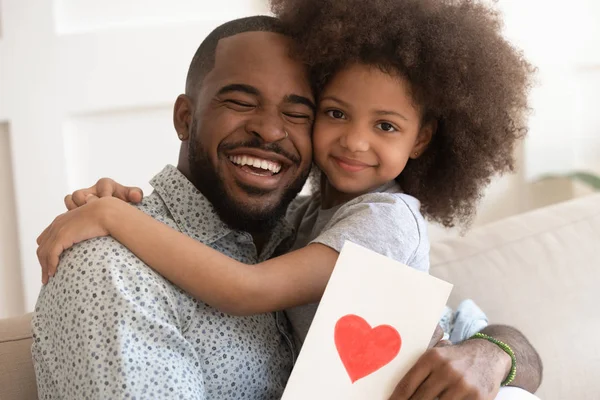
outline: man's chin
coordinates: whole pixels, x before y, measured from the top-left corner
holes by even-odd
[[[253,190],[242,190],[234,192],[231,197],[237,205],[237,208],[248,211],[250,213],[258,215],[264,215],[274,211],[282,206],[280,205],[284,200],[284,194],[281,190],[271,191],[266,191],[256,188]],[[287,204],[285,206],[287,209]]]
[[[239,182],[235,182],[234,189],[231,194],[234,198],[242,200],[246,203],[254,203],[259,204],[263,202],[271,203],[275,204],[280,201],[283,196],[280,187],[273,189],[250,185]]]
[[[284,217],[287,207],[287,203],[284,205],[279,196],[276,200],[268,196],[247,195],[242,198],[241,196],[229,197],[230,201],[225,201],[214,206],[222,221],[232,228],[238,230],[254,233],[266,232],[272,229],[280,219]]]
[[[197,162],[193,171],[193,175],[196,186],[207,198],[213,205],[221,220],[233,229],[254,233],[264,233],[274,228],[277,223],[284,217],[288,206],[302,188],[307,176],[302,176],[295,179],[285,174],[277,187],[270,187],[263,185],[250,185],[251,182],[244,182],[231,174],[229,169],[222,170],[218,173],[207,165]]]

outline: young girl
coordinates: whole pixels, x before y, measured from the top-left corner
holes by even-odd
[[[107,197],[74,210],[80,214],[61,227],[53,223],[40,237],[42,264],[53,276],[61,251],[80,241],[101,235],[111,235],[156,271],[202,301],[228,314],[245,315],[287,309],[296,334],[303,341],[317,306],[312,305],[320,300],[343,244],[347,239],[423,271],[429,271],[428,244],[424,215],[447,226],[469,222],[481,193],[493,174],[512,170],[514,145],[524,132],[531,66],[502,38],[500,21],[494,10],[472,1],[378,0],[275,0],[273,8],[299,44],[299,56],[312,67],[312,79],[320,99],[314,127],[313,140],[315,162],[321,171],[320,189],[310,197],[297,199],[288,211],[288,218],[298,231],[293,251],[251,267],[236,261],[172,229],[119,200]],[[248,162],[241,157],[230,161],[242,165]]]

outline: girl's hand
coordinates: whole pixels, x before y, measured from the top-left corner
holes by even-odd
[[[126,204],[112,197],[106,197],[101,199],[89,198],[87,204],[60,215],[43,232],[37,239],[38,248],[37,255],[42,268],[42,282],[45,286],[50,276],[54,276],[59,262],[59,257],[63,252],[77,243],[97,237],[109,235],[108,224],[118,207]]]
[[[120,184],[109,178],[102,178],[94,185],[86,189],[76,190],[73,194],[65,196],[64,203],[68,210],[72,210],[78,207],[85,205],[88,201],[104,197],[114,197],[126,202],[139,203],[143,197],[143,193],[141,189],[137,187],[128,187]]]

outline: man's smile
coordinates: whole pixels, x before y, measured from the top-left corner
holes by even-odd
[[[296,163],[283,155],[273,152],[252,148],[238,148],[226,153],[228,164],[235,179],[240,183],[248,186],[270,191],[279,187],[286,172],[291,171],[290,167]]]
[[[251,173],[255,173],[263,176],[267,176],[274,175],[280,172],[282,167],[280,163],[276,161],[273,161],[251,156],[252,155],[237,155],[235,156],[229,156],[229,160],[243,169],[247,170]]]

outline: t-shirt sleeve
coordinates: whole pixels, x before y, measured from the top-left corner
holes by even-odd
[[[388,193],[371,193],[359,197],[343,205],[333,216],[318,236],[310,243],[320,243],[340,252],[345,242],[350,241],[419,270],[429,271],[429,245],[426,234],[426,227],[424,219],[418,210],[418,203],[415,198],[403,199],[404,195]]]

